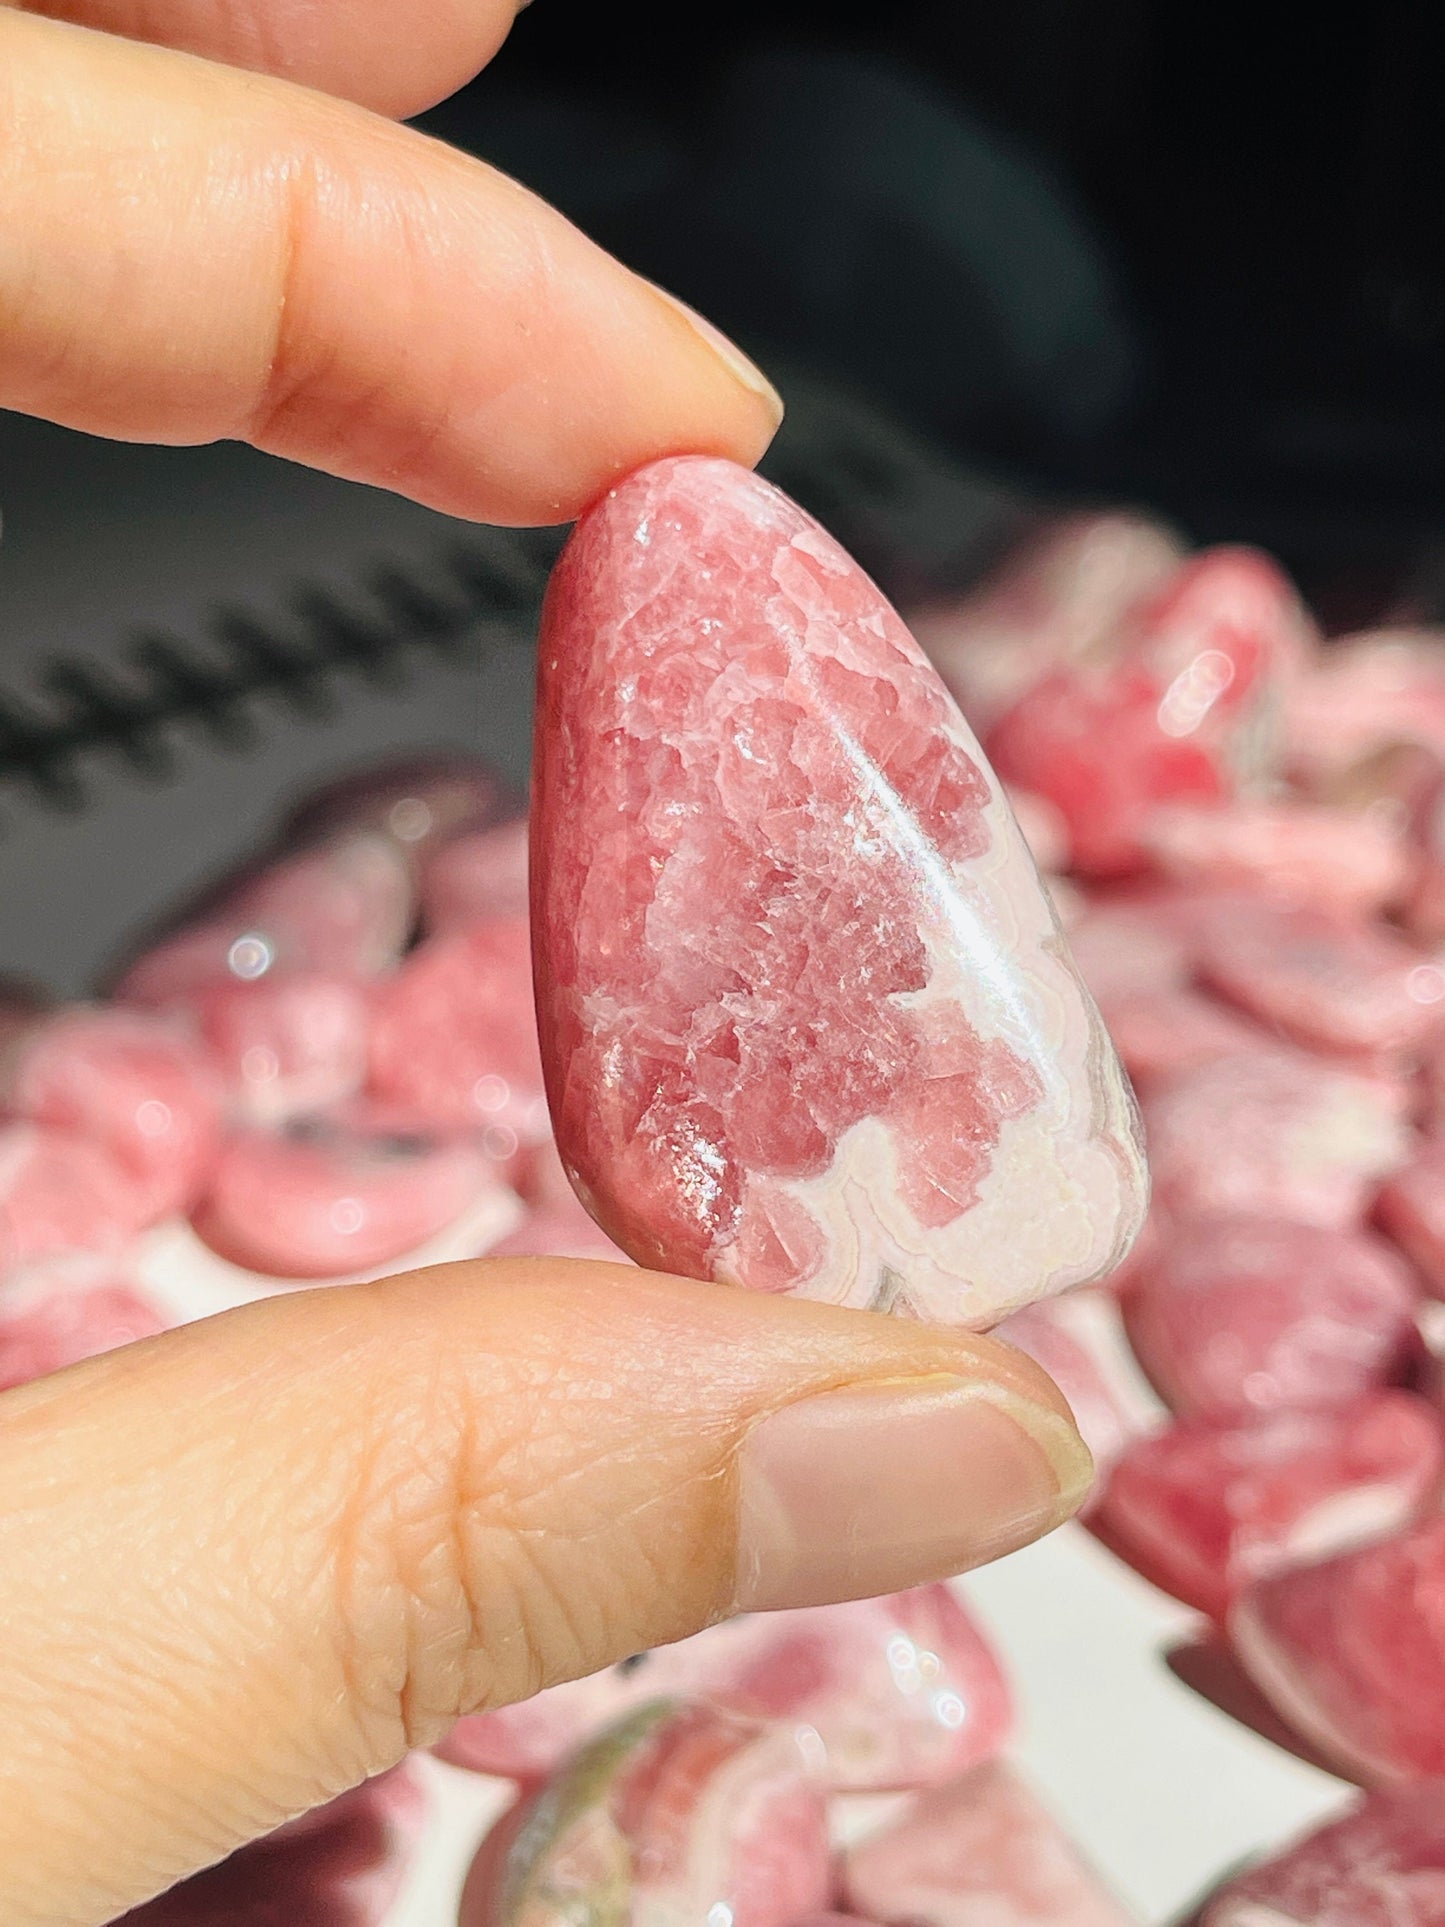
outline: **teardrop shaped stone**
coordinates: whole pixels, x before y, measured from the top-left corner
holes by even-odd
[[[983,1328],[1022,1303],[1099,1276],[1123,1257],[1143,1217],[1147,1186],[1132,1095],[998,784],[952,699],[879,589],[822,528],[768,483],[720,459],[681,456],[654,463],[616,486],[579,521],[553,575],[542,622],[533,805],[533,924],[539,1022],[553,1124],[567,1173],[606,1233],[647,1267]]]

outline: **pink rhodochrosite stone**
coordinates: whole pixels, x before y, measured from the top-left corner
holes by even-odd
[[[522,1704],[464,1719],[437,1750],[445,1760],[480,1771],[529,1781],[550,1772],[595,1728],[662,1694],[704,1698],[743,1715],[812,1729],[822,1753],[814,1768],[830,1789],[863,1793],[921,1786],[950,1778],[996,1753],[1008,1736],[1012,1718],[1008,1690],[993,1653],[964,1609],[945,1586],[930,1586],[892,1597],[736,1619],[583,1680],[554,1687]]]
[[[225,1147],[205,1201],[192,1220],[198,1235],[219,1255],[253,1272],[284,1278],[336,1277],[372,1268],[409,1254],[462,1215],[496,1179],[482,1150],[466,1142],[442,1142],[310,1120],[283,1133],[240,1132]]]
[[[567,1170],[608,1235],[648,1266],[857,1306],[897,1305],[929,1319],[986,1326],[1015,1305],[1106,1271],[1126,1250],[1144,1210],[1145,1183],[1130,1094],[1012,818],[969,730],[901,622],[861,571],[813,521],[764,482],[720,460],[682,457],[653,464],[614,489],[581,520],[554,574],[543,619],[534,801],[533,898],[539,1017],[554,1126]]]
[[[1237,801],[1230,807],[1179,804],[1154,810],[1142,830],[1142,842],[1153,867],[1176,880],[1264,890],[1279,897],[1345,913],[1374,913],[1401,900],[1412,878],[1412,858],[1401,823],[1371,815],[1309,805],[1293,800]]]
[[[546,1136],[547,1117],[532,991],[530,941],[526,916],[514,914],[425,939],[377,994],[373,1020],[370,1089],[383,1102],[410,1109],[435,1130],[476,1132],[502,1157]]]
[[[1354,636],[1322,651],[1312,674],[1291,686],[1286,707],[1286,724],[1291,762],[1297,770],[1316,777],[1325,772],[1339,772],[1378,751],[1400,743],[1425,746],[1445,753],[1445,631],[1397,630]]]
[[[460,834],[426,855],[422,863],[419,885],[422,923],[429,934],[446,933],[499,917],[526,917],[529,903],[528,823],[521,820]]]
[[[303,799],[287,822],[284,840],[310,842],[337,832],[371,830],[382,833],[418,866],[450,837],[497,822],[513,805],[496,773],[475,758],[446,753],[405,759],[348,773]]]
[[[1391,1176],[1381,1191],[1376,1208],[1377,1221],[1416,1266],[1433,1296],[1445,1299],[1445,1136],[1425,1139],[1410,1162]]]
[[[198,1197],[219,1151],[222,1091],[220,1081],[204,1049],[176,1023],[144,1013],[113,1009],[75,1008],[42,1018],[16,1040],[0,1065],[0,1109],[81,1136],[110,1153],[129,1176],[145,1219],[150,1222],[189,1208]]]
[[[1111,642],[1128,610],[1143,596],[1162,587],[1178,567],[1184,553],[1172,533],[1140,517],[1123,514],[1080,514],[1050,522],[1021,539],[981,589],[967,597],[915,612],[913,626],[920,642],[975,727],[982,731],[1043,675]]]
[[[1240,1054],[1270,1047],[1269,1035],[1215,999],[1190,989],[1128,992],[1099,998],[1099,1006],[1119,1056],[1141,1097],[1153,1086],[1180,1073]]]
[[[990,1762],[948,1786],[921,1794],[898,1820],[853,1848],[844,1858],[843,1899],[849,1910],[892,1927],[1055,1927],[1129,1927],[1130,1915],[1112,1898],[1032,1791],[1006,1765]]]
[[[361,1090],[368,1070],[371,1012],[369,986],[354,977],[316,972],[267,975],[251,983],[229,978],[196,990],[187,1004],[226,1084],[233,1112],[243,1122],[267,1126],[336,1105]]]
[[[1408,1156],[1403,1090],[1385,1081],[1299,1054],[1276,1050],[1218,1060],[1172,1077],[1144,1095],[1144,1108],[1156,1194],[1164,1210],[1181,1218],[1229,1215],[1283,1218],[1333,1229],[1357,1225],[1380,1179]]]
[[[1235,1878],[1213,1895],[1200,1914],[1198,1927],[1438,1927],[1445,1918],[1445,1781],[1427,1781],[1415,1786],[1385,1790],[1368,1795],[1350,1810]]]
[[[1393,1539],[1260,1580],[1241,1597],[1230,1619],[1230,1635],[1242,1663],[1290,1726],[1315,1745],[1340,1771],[1366,1784],[1383,1784],[1445,1774],[1445,1519],[1434,1518]]]
[[[1243,1425],[1188,1419],[1130,1446],[1116,1464],[1096,1513],[1096,1529],[1107,1545],[1161,1588],[1211,1616],[1221,1616],[1241,1586],[1256,1577],[1400,1530],[1414,1519],[1438,1488],[1445,1459],[1445,1439],[1437,1413],[1410,1392],[1385,1390],[1330,1412],[1284,1412]]]
[[[150,1187],[134,1178],[112,1154],[79,1135],[23,1121],[0,1123],[0,1274],[68,1252],[119,1253],[152,1218]]]
[[[1386,1244],[1364,1232],[1290,1223],[1284,1219],[1222,1218],[1178,1225],[1163,1240],[1123,1303],[1123,1318],[1136,1356],[1163,1398],[1181,1414],[1225,1418],[1340,1404],[1402,1375],[1418,1351],[1414,1314],[1420,1293],[1409,1271]]]
[[[461,1927],[573,1927],[582,1921],[642,1927],[731,1922],[733,1927],[789,1927],[830,1900],[830,1857],[824,1797],[809,1775],[801,1739],[786,1727],[761,1725],[718,1709],[663,1700],[645,1704],[586,1746],[499,1825],[484,1843],[467,1881],[460,1912]]]
[[[1416,1049],[1445,1022],[1445,969],[1383,927],[1309,907],[1258,902],[1248,917],[1220,917],[1204,938],[1200,966],[1209,985],[1261,1021],[1273,1025],[1308,1048],[1351,1055]]]
[[[6,1277],[0,1296],[0,1390],[27,1383],[85,1359],[165,1330],[168,1321],[111,1260],[77,1253],[55,1258]]]

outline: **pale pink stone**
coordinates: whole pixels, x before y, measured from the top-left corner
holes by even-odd
[[[429,1801],[415,1774],[389,1773],[325,1813],[325,1821],[299,1830],[283,1829],[176,1887],[162,1897],[123,1916],[115,1927],[383,1927],[414,1859],[428,1815]]]
[[[487,1256],[496,1258],[543,1257],[599,1261],[632,1265],[633,1261],[603,1233],[578,1202],[566,1211],[530,1211],[518,1226],[489,1248]]]
[[[0,1063],[0,1109],[86,1138],[115,1158],[132,1184],[143,1223],[187,1211],[201,1194],[219,1152],[222,1092],[216,1071],[204,1049],[175,1022],[146,1014],[113,1009],[74,1008],[43,1017],[16,1038]]]
[[[1337,642],[1322,651],[1313,673],[1290,686],[1286,712],[1290,763],[1310,776],[1346,768],[1377,751],[1401,743],[1423,745],[1445,755],[1445,632],[1426,630],[1373,632]]]
[[[1173,1226],[1123,1302],[1123,1320],[1136,1355],[1160,1395],[1180,1414],[1223,1419],[1341,1404],[1403,1375],[1419,1353],[1414,1314],[1419,1294],[1414,1279],[1387,1245],[1362,1230],[1322,1227],[1273,1218],[1212,1218]]]
[[[1069,824],[1075,866],[1090,876],[1120,876],[1139,868],[1146,857],[1142,834],[1154,809],[1162,803],[1210,803],[1233,798],[1272,773],[1276,758],[1276,714],[1280,692],[1297,674],[1312,644],[1309,624],[1288,582],[1267,558],[1245,550],[1215,549],[1184,563],[1160,590],[1131,608],[1107,647],[1034,683],[988,730],[986,743],[1003,780],[1049,797]]]
[[[128,968],[115,993],[123,1002],[167,1006],[216,981],[252,981],[274,971],[311,970],[369,978],[390,967],[399,957],[413,921],[412,884],[407,860],[389,838],[371,831],[338,835],[274,861],[222,886],[171,935],[147,950]]]
[[[452,1764],[526,1781],[549,1774],[595,1727],[661,1695],[703,1698],[739,1714],[810,1730],[818,1743],[814,1771],[835,1791],[865,1792],[922,1786],[948,1779],[996,1753],[1013,1724],[1010,1697],[996,1658],[970,1616],[946,1586],[932,1586],[885,1598],[736,1619],[583,1680],[554,1687],[519,1705],[464,1719],[436,1750]]]
[[[1049,877],[1069,868],[1069,835],[1068,826],[1061,812],[1045,798],[1028,791],[1015,789],[1006,791],[1008,801],[1020,830],[1039,870]]]
[[[1358,1224],[1379,1181],[1409,1155],[1409,1138],[1403,1121],[1404,1093],[1387,1081],[1282,1050],[1219,1060],[1178,1076],[1145,1095],[1144,1110],[1156,1193],[1163,1208],[1181,1217],[1272,1216],[1337,1230]]]
[[[1070,933],[1071,951],[1084,982],[1100,1004],[1123,1005],[1131,996],[1186,990],[1193,973],[1194,942],[1172,913],[1172,905],[1157,894],[1092,898]]]
[[[419,887],[422,925],[429,934],[447,933],[498,917],[525,917],[528,912],[528,824],[524,819],[458,835],[427,855],[422,865]]]
[[[0,1275],[68,1251],[119,1253],[151,1219],[151,1192],[102,1147],[72,1133],[19,1120],[0,1124]]]
[[[1427,1287],[1436,1297],[1445,1298],[1445,1137],[1436,1136],[1421,1141],[1412,1159],[1388,1179],[1380,1191],[1376,1206],[1376,1221],[1416,1266]]]
[[[1328,1411],[1281,1412],[1244,1423],[1189,1418],[1131,1445],[1117,1461],[1092,1522],[1103,1541],[1159,1587],[1201,1611],[1219,1618],[1242,1587],[1256,1577],[1392,1534],[1418,1517],[1437,1490],[1445,1460],[1445,1435],[1438,1416],[1424,1401],[1405,1391],[1381,1391]]]
[[[1256,801],[1239,798],[1227,807],[1178,804],[1157,808],[1146,821],[1140,836],[1148,859],[1159,872],[1178,881],[1260,890],[1287,899],[1345,913],[1374,913],[1401,901],[1411,881],[1415,865],[1402,827],[1374,817],[1287,800]]]
[[[1271,1047],[1275,1040],[1270,1035],[1210,996],[1188,988],[1156,991],[1130,991],[1100,998],[1100,1009],[1116,1049],[1137,1091],[1141,1092],[1176,1075],[1221,1059]]]
[[[1112,1898],[1032,1791],[1005,1764],[993,1763],[979,1767],[959,1781],[921,1794],[898,1820],[845,1853],[843,1869],[843,1900],[848,1909],[891,1927],[1054,1927],[1129,1927],[1131,1916]]]
[[[982,732],[1025,691],[1053,669],[1110,644],[1131,607],[1173,576],[1184,549],[1170,532],[1142,518],[1123,514],[1080,514],[1050,522],[1018,543],[980,588],[971,595],[915,612],[910,624],[975,730]]]
[[[425,940],[377,993],[374,1007],[370,1090],[381,1100],[408,1107],[437,1130],[469,1130],[482,1134],[497,1155],[543,1139],[548,1127],[533,1001],[529,937],[526,917],[500,918]]]
[[[927,1318],[984,1326],[1023,1301],[1087,1280],[1118,1262],[1142,1216],[1145,1185],[1128,1088],[1073,968],[1021,837],[969,731],[896,614],[819,526],[759,479],[714,459],[660,461],[614,489],[579,522],[549,588],[541,642],[533,852],[540,1022],[557,1140],[574,1183],[607,1232],[644,1265],[858,1306],[896,1304]]]
[[[1370,1785],[1445,1774],[1445,1520],[1435,1517],[1392,1539],[1260,1580],[1241,1596],[1230,1619],[1231,1637],[1242,1664],[1287,1721],[1348,1777]]]
[[[166,1329],[167,1321],[113,1259],[69,1253],[7,1276],[0,1291],[0,1390],[6,1390]]]
[[[1112,1294],[1101,1289],[1080,1291],[1024,1308],[996,1327],[993,1335],[1025,1352],[1046,1370],[1064,1395],[1095,1464],[1095,1486],[1088,1505],[1094,1506],[1112,1465],[1131,1442],[1157,1426],[1163,1415],[1128,1360],[1118,1306]]]
[[[290,817],[282,840],[310,841],[340,831],[370,830],[383,833],[419,865],[452,836],[495,823],[514,806],[503,782],[479,759],[446,752],[409,758],[344,774],[303,800]]]
[[[299,1115],[331,1108],[360,1092],[367,1075],[372,1007],[368,985],[354,977],[308,972],[264,976],[253,982],[219,981],[195,990],[187,1006],[225,1081],[233,1114],[243,1122],[272,1127]]]
[[[1445,1022],[1445,969],[1386,928],[1321,910],[1260,901],[1247,918],[1218,917],[1204,939],[1199,970],[1210,986],[1255,1017],[1311,1049],[1347,1054],[1400,1052],[1416,1049]]]
[[[198,1235],[220,1256],[255,1273],[282,1278],[337,1277],[368,1270],[414,1251],[462,1216],[496,1180],[482,1151],[471,1144],[369,1134],[315,1119],[283,1133],[241,1132],[226,1145],[206,1199],[192,1220]]]
[[[1441,1927],[1445,1920],[1445,1781],[1431,1781],[1370,1794],[1345,1813],[1232,1879],[1209,1900],[1199,1917],[1198,1927]]]
[[[823,1909],[831,1898],[830,1855],[823,1793],[810,1777],[800,1737],[786,1727],[761,1725],[718,1709],[663,1700],[639,1708],[587,1746],[498,1826],[481,1850],[467,1880],[460,1913],[461,1927],[569,1927],[597,1920],[646,1927],[729,1921],[733,1927],[792,1927],[799,1918]]]

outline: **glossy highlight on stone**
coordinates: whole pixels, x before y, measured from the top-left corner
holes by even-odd
[[[663,1700],[642,1706],[580,1750],[554,1778],[505,1816],[484,1843],[468,1877],[460,1911],[460,1927],[684,1927],[784,1927],[827,1906],[830,1894],[830,1854],[823,1794],[811,1779],[801,1739],[785,1726],[765,1726],[710,1707]]]
[[[614,489],[581,520],[554,574],[543,619],[534,801],[533,908],[539,1018],[554,1127],[567,1170],[604,1230],[645,1265],[858,1306],[894,1306],[931,1319],[985,1326],[1019,1304],[1099,1275],[1123,1256],[1143,1214],[1145,1183],[1130,1094],[1003,797],[966,725],[894,611],[828,535],[768,484],[719,460],[681,457],[651,465]]]
[[[585,1679],[556,1686],[520,1704],[463,1719],[436,1751],[451,1763],[526,1782],[550,1772],[597,1727],[662,1694],[704,1698],[744,1716],[810,1728],[821,1750],[815,1771],[832,1790],[857,1793],[912,1788],[943,1781],[992,1756],[1006,1741],[1012,1722],[1011,1699],[997,1660],[971,1618],[946,1586],[934,1585],[890,1597],[738,1618]]]

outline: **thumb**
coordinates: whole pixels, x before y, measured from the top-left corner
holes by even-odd
[[[1024,1357],[986,1338],[596,1264],[520,1260],[456,1265],[367,1286],[306,1292],[259,1303],[94,1361],[0,1398],[0,1619],[7,1631],[0,1666],[0,1916],[12,1927],[97,1923],[441,1735],[455,1719],[682,1636],[735,1609],[793,1606],[910,1587],[1008,1551],[1060,1522],[1082,1497],[1090,1462],[1050,1381]]]

